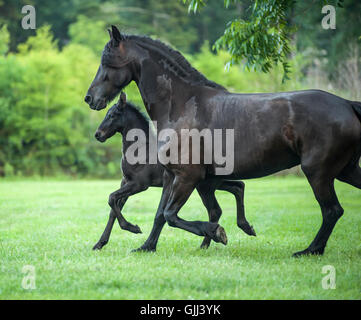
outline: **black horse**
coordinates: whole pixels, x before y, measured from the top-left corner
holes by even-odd
[[[121,166],[123,175],[120,189],[111,194],[109,198],[109,205],[112,207],[106,227],[101,237],[93,249],[100,249],[107,244],[116,218],[121,228],[134,233],[142,233],[139,227],[128,222],[124,217],[121,212],[129,196],[142,192],[151,187],[163,187],[163,174],[165,169],[159,162],[155,164],[150,164],[148,160],[145,164],[136,163],[132,164],[125,158],[128,148],[134,143],[126,139],[129,130],[140,129],[145,135],[145,143],[148,147],[151,140],[156,141],[154,133],[150,128],[150,124],[148,120],[137,107],[126,101],[126,96],[122,91],[118,103],[110,108],[95,134],[96,139],[101,142],[104,142],[118,132],[123,136],[123,157]],[[245,217],[244,206],[243,202],[245,185],[242,181],[213,180],[203,180],[196,188],[208,212],[209,220],[213,222],[218,222],[222,213],[222,211],[215,197],[215,189],[229,191],[236,197],[237,211],[237,225],[248,235],[256,236],[254,229],[249,224]],[[210,237],[205,237],[200,248],[208,248],[211,241]]]
[[[206,78],[189,64],[181,54],[160,42],[146,37],[121,34],[114,25],[110,33],[111,39],[105,46],[98,71],[84,99],[92,109],[100,110],[126,86],[133,80],[137,84],[150,118],[157,121],[159,128],[171,128],[179,133],[182,128],[212,129],[234,128],[234,171],[225,177],[214,174],[219,165],[214,161],[210,164],[168,164],[164,183],[163,192],[151,234],[140,250],[154,250],[163,226],[167,221],[170,226],[184,229],[200,236],[208,236],[218,242],[223,235],[219,225],[207,222],[193,221],[186,221],[178,217],[178,212],[199,182],[206,178],[223,179],[247,179],[265,176],[300,164],[311,186],[322,211],[323,222],[318,233],[308,248],[295,254],[295,256],[307,254],[323,254],[328,239],[337,221],[343,215],[343,210],[337,198],[334,188],[334,180],[338,179],[361,189],[361,170],[359,163],[361,152],[361,103],[350,101],[323,91],[315,90],[261,94],[233,94]],[[207,151],[209,146],[204,144],[201,151]]]

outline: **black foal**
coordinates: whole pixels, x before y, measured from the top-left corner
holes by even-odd
[[[130,130],[135,129],[141,130],[145,135],[145,140],[146,150],[149,150],[149,144],[152,138],[156,142],[154,133],[150,128],[149,122],[141,112],[133,104],[126,102],[126,95],[122,91],[118,103],[110,108],[95,134],[96,139],[102,143],[119,131],[123,138],[123,151],[122,168],[123,176],[120,189],[112,193],[109,197],[109,204],[111,208],[108,222],[102,236],[92,249],[101,249],[108,242],[113,225],[116,218],[122,229],[135,233],[142,233],[139,227],[128,222],[123,216],[121,212],[129,196],[145,191],[149,187],[162,187],[165,168],[158,162],[154,164],[150,163],[148,154],[144,164],[137,163],[131,164],[125,156],[129,147],[134,144],[134,141],[127,141],[126,137]],[[222,211],[215,197],[215,190],[224,190],[230,192],[235,196],[237,205],[237,224],[246,234],[254,236],[256,235],[252,226],[248,222],[245,217],[243,198],[245,185],[242,181],[233,181],[208,179],[203,181],[197,186],[197,190],[208,212],[210,222],[216,223],[219,221]],[[212,239],[206,236],[201,245],[202,248],[208,248]],[[227,237],[221,237],[221,243],[227,244]]]

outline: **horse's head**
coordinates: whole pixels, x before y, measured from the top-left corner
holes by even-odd
[[[134,64],[135,58],[134,51],[128,50],[127,45],[126,36],[122,35],[116,27],[112,25],[112,31],[108,30],[110,37],[110,41],[105,45],[101,59],[101,63],[94,79],[89,88],[84,101],[89,104],[90,108],[96,110],[100,110],[106,107],[108,102],[115,98],[118,93],[134,79]]]
[[[120,96],[119,101],[110,108],[102,122],[98,128],[95,134],[96,139],[101,142],[105,142],[109,138],[113,136],[114,134],[122,129],[127,121],[126,116],[125,110],[126,106],[126,95],[122,92]]]

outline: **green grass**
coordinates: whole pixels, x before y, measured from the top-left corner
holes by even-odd
[[[120,181],[57,181],[53,180],[33,181],[0,181],[0,299],[361,299],[361,293],[361,191],[348,185],[336,182],[336,190],[345,213],[336,225],[323,257],[312,256],[296,259],[291,257],[293,252],[306,248],[315,236],[321,223],[321,212],[308,184],[304,178],[288,177],[270,178],[246,181],[245,205],[247,218],[254,227],[258,237],[249,237],[236,226],[235,202],[233,196],[224,192],[216,192],[223,211],[220,223],[227,230],[228,246],[213,243],[207,251],[199,249],[201,238],[185,231],[165,226],[161,235],[156,253],[130,253],[131,249],[139,247],[149,234],[162,189],[153,188],[129,199],[123,211],[126,219],[142,228],[143,234],[136,235],[122,230],[116,224],[109,243],[100,251],[92,251],[105,226],[109,211],[107,203],[108,194],[118,188]],[[197,194],[193,194],[180,213],[181,217],[191,220],[206,220],[207,215]],[[321,287],[322,269],[327,264],[336,268],[336,290],[326,290]],[[36,290],[26,290],[20,285],[25,274],[21,273],[23,265],[34,265],[36,273]]]

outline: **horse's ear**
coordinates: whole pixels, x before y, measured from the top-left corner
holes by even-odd
[[[117,45],[122,41],[124,40],[124,37],[120,32],[116,26],[112,25],[111,28],[112,26],[111,34],[111,38],[114,44]]]
[[[113,38],[112,31],[109,29],[107,29],[107,30],[109,34],[111,40]]]

